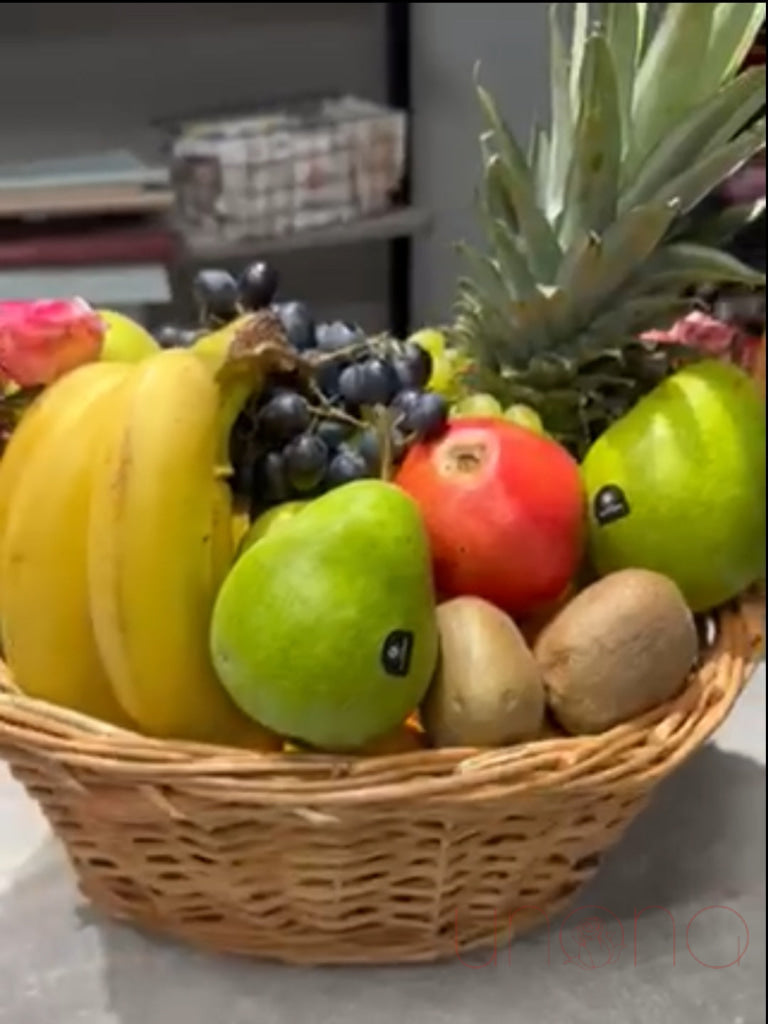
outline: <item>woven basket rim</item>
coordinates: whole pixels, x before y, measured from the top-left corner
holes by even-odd
[[[271,753],[149,738],[18,693],[6,664],[0,659],[0,754],[23,749],[72,769],[96,774],[102,783],[115,786],[172,783],[203,798],[226,792],[228,798],[293,807],[389,801],[401,796],[410,800],[459,800],[484,790],[489,796],[552,790],[565,794],[586,789],[643,786],[664,776],[702,744],[722,723],[754,670],[763,636],[764,596],[747,597],[716,614],[717,636],[677,697],[638,717],[599,735],[545,738],[501,749],[426,749],[415,752],[360,757],[314,753]]]

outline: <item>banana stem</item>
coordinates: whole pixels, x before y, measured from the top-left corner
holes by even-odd
[[[217,463],[221,466],[230,466],[229,448],[230,436],[236,420],[249,398],[263,389],[265,382],[271,374],[306,372],[306,365],[299,355],[288,345],[275,317],[256,316],[237,333],[224,360],[216,372],[216,378],[220,391],[220,401],[217,448]]]

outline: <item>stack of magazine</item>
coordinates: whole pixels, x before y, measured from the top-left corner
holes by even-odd
[[[0,297],[18,299],[81,295],[93,303],[127,306],[162,303],[170,299],[167,268],[174,255],[174,239],[165,218],[174,200],[167,167],[148,164],[129,150],[118,149],[53,159],[0,165]]]
[[[44,217],[92,214],[145,213],[168,210],[173,200],[167,167],[148,165],[129,150],[111,150],[59,159],[33,161],[25,164],[0,164],[0,217]]]

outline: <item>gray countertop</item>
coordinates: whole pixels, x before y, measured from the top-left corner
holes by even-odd
[[[464,1024],[491,1021],[507,1024],[651,1024],[758,1024],[765,1021],[765,673],[762,667],[718,736],[660,788],[657,798],[606,862],[596,881],[578,898],[571,918],[554,924],[549,958],[545,932],[523,939],[484,967],[480,959],[423,967],[372,969],[300,969],[204,956],[105,921],[81,903],[61,853],[33,805],[0,767],[0,1024],[393,1024]],[[579,960],[578,921],[598,917],[608,944],[588,947]],[[634,936],[633,913],[646,909]],[[672,921],[677,929],[673,960]]]

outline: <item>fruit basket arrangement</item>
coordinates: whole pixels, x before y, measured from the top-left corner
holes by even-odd
[[[483,180],[480,203],[489,249],[464,249],[469,273],[459,284],[454,321],[400,340],[343,322],[316,324],[303,302],[279,300],[276,269],[256,262],[237,280],[215,268],[197,276],[200,326],[167,329],[160,344],[127,320],[79,302],[0,305],[4,448],[0,462],[0,750],[64,843],[85,897],[109,914],[207,948],[305,963],[425,961],[510,938],[564,908],[662,780],[707,739],[727,715],[761,653],[765,564],[765,345],[723,344],[737,329],[703,330],[690,316],[692,290],[704,284],[762,289],[764,279],[720,248],[734,216],[716,223],[692,216],[701,200],[763,147],[764,69],[739,70],[761,21],[762,4],[670,4],[654,26],[644,24],[645,4],[600,4],[602,22],[576,3],[567,48],[559,4],[552,11],[553,122],[526,158],[481,85]]]

